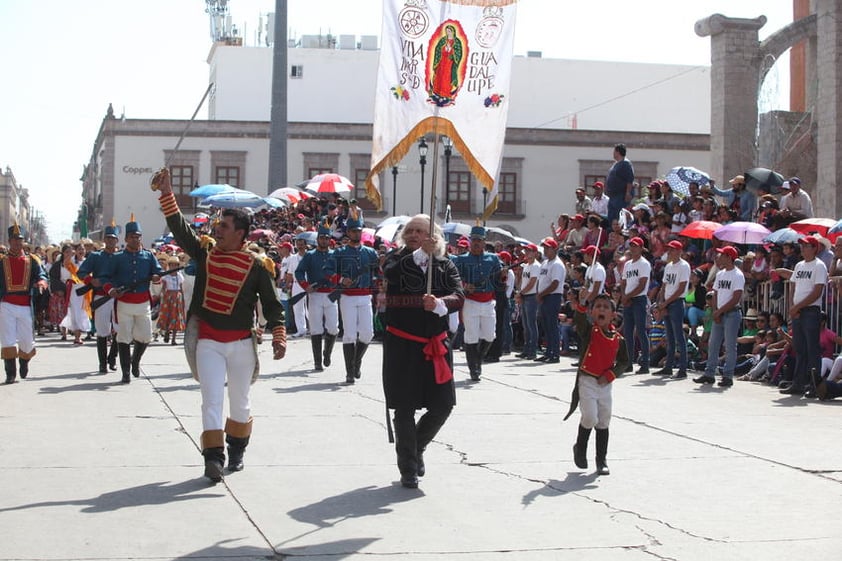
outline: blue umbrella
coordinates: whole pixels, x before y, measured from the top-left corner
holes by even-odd
[[[199,203],[203,206],[211,206],[221,208],[256,208],[266,204],[263,198],[256,194],[247,191],[237,190],[238,191],[225,192],[207,197]]]
[[[308,245],[315,246],[317,242],[317,232],[311,231],[306,231],[300,233],[296,235],[294,239],[304,239]]]
[[[773,232],[764,238],[764,242],[780,245],[787,243],[795,243],[803,237],[803,235],[796,231],[790,228],[782,228]]]
[[[468,237],[470,234],[471,226],[463,223],[446,223],[442,225],[442,230],[446,237],[449,243],[454,244],[463,236]]]
[[[274,197],[264,197],[263,199],[266,205],[271,208],[282,208],[288,204],[282,200],[278,199]]]
[[[209,184],[196,188],[189,193],[189,196],[197,198],[206,198],[215,195],[229,192],[238,191],[241,189],[225,184]]]
[[[687,166],[679,166],[670,170],[665,177],[671,188],[675,192],[685,196],[689,196],[689,183],[693,182],[697,183],[700,187],[709,183],[709,178],[708,174],[693,167]]]

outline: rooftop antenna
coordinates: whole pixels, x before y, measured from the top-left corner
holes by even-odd
[[[228,0],[206,0],[206,13],[208,13],[210,18],[210,33],[211,37],[214,42],[221,41],[229,37],[228,27],[230,24],[230,17],[228,13]]]

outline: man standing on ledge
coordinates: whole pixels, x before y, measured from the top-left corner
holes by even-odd
[[[222,481],[225,458],[223,436],[228,445],[228,471],[243,470],[243,456],[250,439],[253,421],[250,406],[249,391],[259,372],[256,337],[252,329],[255,306],[260,302],[268,331],[272,333],[273,359],[278,360],[284,357],[286,349],[286,333],[282,306],[278,298],[273,279],[260,258],[245,250],[243,246],[250,227],[250,217],[241,209],[226,209],[212,231],[216,244],[208,250],[180,212],[173,193],[168,172],[165,168],[153,177],[153,188],[159,188],[161,208],[176,241],[197,264],[196,278],[185,337],[185,351],[193,373],[200,383],[202,398],[202,424],[201,447],[205,462],[204,475],[213,482]],[[223,426],[223,410],[226,381],[228,390],[230,415]]]
[[[16,358],[18,360],[21,378],[25,379],[29,373],[28,365],[30,360],[36,353],[34,338],[34,327],[31,302],[33,289],[42,292],[48,288],[48,278],[39,260],[36,256],[25,253],[23,249],[23,234],[18,224],[8,227],[9,249],[7,256],[0,256],[3,274],[0,278],[0,353],[4,361],[6,377],[5,384],[15,383],[17,372]]]
[[[139,223],[135,221],[133,213],[130,220],[125,227],[125,249],[113,255],[109,261],[105,274],[106,281],[104,287],[106,294],[115,300],[118,327],[117,334],[118,351],[122,375],[121,383],[130,384],[129,367],[134,378],[140,376],[139,366],[142,356],[152,339],[152,330],[149,283],[158,281],[163,271],[155,256],[141,245],[142,232]],[[134,351],[129,347],[134,342]]]
[[[619,217],[620,210],[626,206],[631,202],[634,179],[634,170],[631,162],[626,157],[626,146],[621,143],[614,146],[613,157],[615,162],[610,169],[605,181],[606,193],[609,199],[608,206],[608,214],[607,219],[609,223],[613,220]]]

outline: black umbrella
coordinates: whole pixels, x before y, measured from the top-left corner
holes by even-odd
[[[763,189],[776,195],[780,191],[780,187],[784,181],[784,177],[780,174],[766,168],[757,167],[749,170],[744,173],[746,188],[757,191]]]

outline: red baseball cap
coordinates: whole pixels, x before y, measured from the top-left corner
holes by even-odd
[[[639,237],[635,236],[629,240],[629,244],[631,245],[635,245],[641,247],[645,247],[645,243],[643,239]]]
[[[512,255],[507,251],[502,251],[498,253],[498,257],[504,262],[507,263],[511,263],[512,261]]]
[[[525,245],[525,249],[527,250],[534,251],[538,251],[538,246],[532,243],[530,243]]]
[[[732,260],[736,260],[739,255],[737,251],[734,247],[729,245],[730,246],[725,246],[721,248],[717,248],[715,252],[729,256]]]
[[[467,248],[470,247],[470,243],[467,239],[463,238],[458,240],[457,245],[459,247]]]
[[[595,254],[600,250],[595,246],[593,245],[589,245],[582,250],[584,254]]]
[[[558,242],[554,239],[547,237],[542,240],[541,245],[544,246],[549,247],[553,249],[558,249]]]
[[[285,242],[280,245],[281,248],[286,248],[290,250],[294,249],[292,244],[288,242]]]
[[[818,250],[820,244],[819,240],[815,236],[811,235],[807,235],[799,240],[799,244],[807,244],[811,245]]]
[[[683,244],[678,240],[673,240],[667,243],[668,247],[676,249],[683,250],[684,248]]]
[[[592,186],[594,189],[598,188],[603,189],[604,187],[604,186],[603,182],[599,181],[595,181]]]
[[[584,216],[581,214],[577,214],[571,219],[578,220],[584,220]]]

